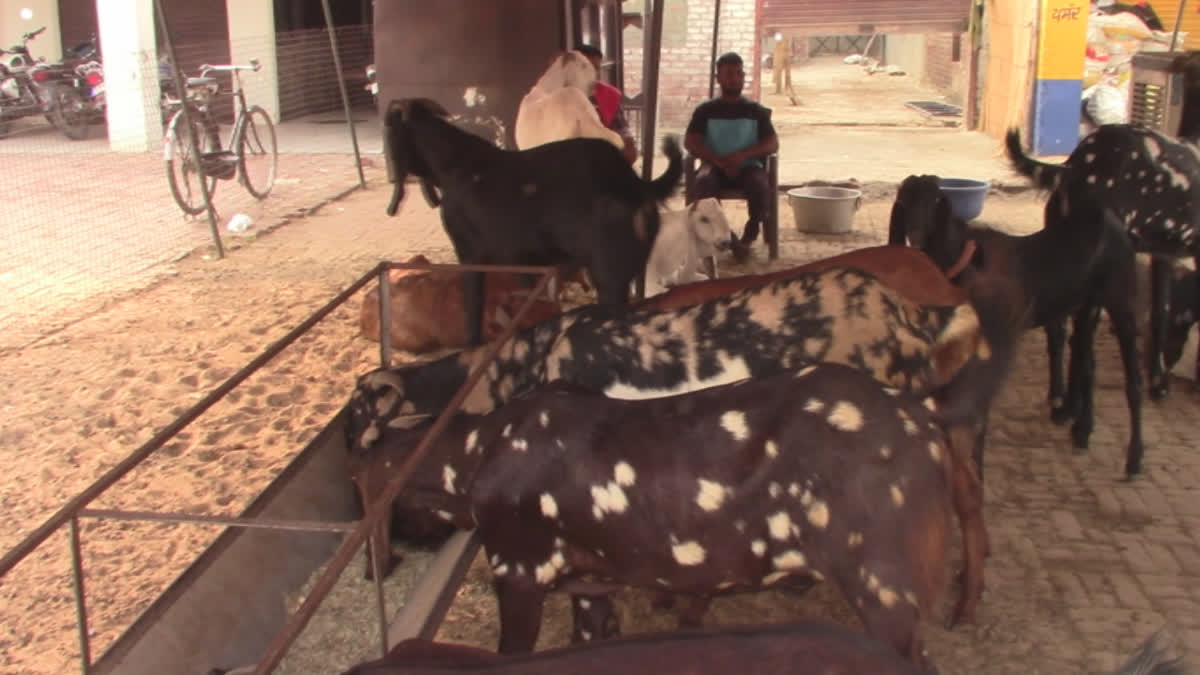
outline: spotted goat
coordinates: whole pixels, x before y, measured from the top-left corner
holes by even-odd
[[[368,470],[381,434],[388,429],[411,428],[442,412],[473,370],[483,366],[483,375],[464,397],[460,410],[469,415],[485,414],[543,383],[560,380],[619,399],[650,399],[715,386],[819,362],[847,363],[896,388],[920,391],[937,389],[939,399],[978,418],[984,416],[1007,371],[1022,308],[1002,308],[995,302],[979,303],[989,310],[979,315],[972,306],[997,291],[982,283],[972,287],[973,300],[950,305],[928,305],[912,301],[859,269],[835,267],[782,279],[664,312],[636,311],[605,305],[585,305],[520,331],[498,349],[495,360],[485,365],[486,348],[467,349],[429,362],[374,369],[360,376],[347,405],[351,413],[344,429],[350,454],[349,474],[368,504],[384,478]],[[390,571],[396,562],[389,545],[392,522],[383,518],[368,550],[381,570]],[[429,524],[407,524],[418,536],[429,531]]]
[[[1040,188],[1050,192],[1045,228],[1056,230],[1074,209],[1096,204],[1111,211],[1121,222],[1134,251],[1152,254],[1156,257],[1152,273],[1150,337],[1147,348],[1151,398],[1159,399],[1167,394],[1169,380],[1163,359],[1168,321],[1169,269],[1160,258],[1189,256],[1200,263],[1200,240],[1196,229],[1200,224],[1200,149],[1195,135],[1185,135],[1178,142],[1152,129],[1130,124],[1106,124],[1084,137],[1062,165],[1033,160],[1022,148],[1019,131],[1013,128],[1006,134],[1006,150],[1013,168]],[[1095,228],[1105,227],[1097,221]]]
[[[970,461],[953,453],[935,411],[936,400],[882,385],[868,373],[844,364],[825,363],[653,400],[620,400],[572,384],[551,381],[486,414],[451,426],[417,468],[397,503],[401,512],[442,514],[459,528],[476,530],[489,557],[500,609],[500,652],[531,651],[536,643],[545,595],[556,588],[601,604],[624,585],[699,596],[727,590],[761,590],[793,576],[832,581],[857,612],[868,632],[920,667],[929,666],[917,626],[932,614],[946,585],[947,554],[956,511],[964,543],[965,572],[962,592],[949,624],[972,619],[982,590],[987,536],[979,503],[959,499],[977,479]],[[385,472],[406,462],[419,429],[382,431],[373,470]]]

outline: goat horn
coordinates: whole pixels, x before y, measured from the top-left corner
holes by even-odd
[[[388,421],[387,426],[391,428],[410,429],[416,426],[423,421],[432,417],[432,414],[424,413],[426,414],[420,414],[400,415]]]

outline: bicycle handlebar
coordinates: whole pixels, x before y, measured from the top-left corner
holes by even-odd
[[[262,66],[258,59],[251,59],[250,65],[242,65],[232,64],[220,65],[202,64],[199,69],[202,75],[210,71],[223,72],[241,71],[244,70],[258,72]]]

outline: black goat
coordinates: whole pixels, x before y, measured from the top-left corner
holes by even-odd
[[[1200,156],[1194,140],[1177,142],[1151,129],[1124,124],[1103,126],[1084,138],[1062,166],[1038,161],[1025,154],[1016,128],[1006,134],[1006,151],[1015,170],[1031,179],[1037,187],[1051,192],[1050,202],[1062,202],[1060,207],[1047,208],[1046,229],[1056,229],[1067,213],[1095,202],[1120,220],[1134,250],[1154,255],[1151,278],[1151,318],[1147,352],[1151,397],[1158,400],[1167,394],[1169,381],[1163,358],[1168,312],[1169,269],[1162,258],[1188,256],[1200,263],[1200,240],[1195,229],[1200,222]]]
[[[1076,448],[1086,449],[1093,426],[1094,336],[1101,306],[1108,311],[1119,343],[1126,376],[1126,393],[1130,414],[1131,431],[1125,471],[1130,478],[1140,472],[1143,453],[1141,426],[1141,378],[1137,357],[1135,296],[1136,270],[1132,245],[1115,215],[1095,201],[1079,203],[1068,212],[1062,200],[1050,199],[1045,208],[1045,219],[1057,225],[1026,236],[1016,236],[983,227],[971,227],[951,214],[948,199],[941,193],[936,175],[906,177],[899,188],[889,228],[889,243],[903,244],[907,236],[962,285],[969,287],[980,270],[990,277],[1008,277],[1034,307],[1028,328],[1042,327],[1046,330],[1050,370],[1049,398],[1054,406],[1050,416],[1058,424],[1073,418],[1072,437]],[[1062,383],[1062,363],[1066,315],[1075,313],[1067,388]]]
[[[405,193],[405,183],[409,175],[417,176],[431,205],[441,207],[442,223],[462,264],[559,265],[587,268],[601,304],[627,305],[631,280],[636,282],[637,295],[644,295],[644,269],[659,228],[659,205],[677,190],[684,169],[677,139],[668,135],[662,145],[670,164],[659,178],[649,182],[639,178],[620,151],[604,139],[574,138],[519,151],[504,150],[448,122],[443,107],[425,98],[392,101],[385,119],[385,137],[393,169],[394,191],[386,213],[394,216]],[[465,290],[468,344],[479,345],[481,338],[483,274],[469,272]]]

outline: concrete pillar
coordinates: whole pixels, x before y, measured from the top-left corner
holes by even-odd
[[[52,63],[62,58],[61,34],[57,0],[0,0],[0,47],[5,48],[20,44],[22,35],[44,26],[46,30],[28,44],[32,58],[41,57]]]
[[[275,123],[280,122],[280,102],[274,7],[272,0],[226,0],[226,5],[231,62],[240,65],[249,65],[251,59],[257,59],[263,66],[258,72],[244,72],[240,74],[248,105],[258,105],[264,108]]]
[[[163,128],[161,119],[157,73],[155,17],[152,0],[97,0],[98,34],[104,51],[103,55],[109,143],[111,150],[133,152],[157,150],[161,147]]]

